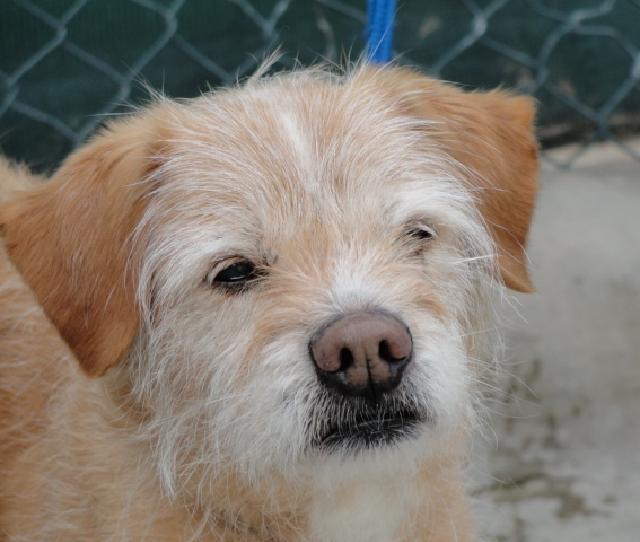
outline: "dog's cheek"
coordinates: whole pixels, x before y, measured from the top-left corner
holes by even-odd
[[[471,374],[463,339],[464,332],[456,322],[444,322],[436,317],[423,312],[412,318],[414,332],[414,365],[408,376],[409,389],[415,394],[417,403],[426,405],[434,428],[444,433],[456,429],[465,424],[471,400]]]
[[[189,388],[190,404],[186,407],[206,420],[210,431],[203,448],[210,457],[202,457],[202,461],[216,461],[215,454],[251,478],[259,478],[265,469],[274,468],[283,471],[298,460],[305,447],[305,413],[309,406],[306,399],[315,380],[302,335],[293,324],[290,332],[275,334],[262,333],[259,323],[269,318],[253,293],[248,292],[235,299],[228,299],[220,303],[217,298],[185,304],[180,342],[187,358],[175,368],[180,374],[170,378]]]
[[[198,291],[184,294],[179,302],[166,302],[152,323],[147,323],[130,360],[130,368],[137,400],[149,410],[149,429],[158,440],[157,451],[158,466],[163,470],[162,476],[168,486],[173,486],[180,477],[181,462],[210,466],[228,463],[230,455],[227,443],[233,441],[236,428],[241,426],[244,406],[248,401],[245,390],[248,368],[243,364],[252,334],[252,315],[247,308],[216,303],[209,291]],[[187,450],[196,457],[183,457]]]
[[[246,402],[244,406],[244,424],[237,429],[236,455],[249,470],[268,465],[285,473],[306,453],[308,436],[306,432],[317,391],[316,378],[300,332],[293,330],[276,337],[264,344],[264,348],[251,360],[252,370],[246,382]]]
[[[460,256],[453,250],[441,250],[430,253],[422,272],[409,274],[398,284],[404,284],[402,291],[395,291],[397,304],[412,332],[414,343],[414,362],[407,372],[407,391],[414,394],[416,403],[426,406],[432,417],[433,426],[438,432],[446,433],[470,422],[472,413],[475,375],[471,360],[475,355],[468,346],[468,337],[477,337],[476,322],[471,322],[468,316],[474,309],[476,297],[483,295],[478,285],[488,283],[482,272],[470,270],[459,264]]]

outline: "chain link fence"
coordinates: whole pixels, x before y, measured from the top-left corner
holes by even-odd
[[[87,138],[106,118],[146,99],[143,82],[174,96],[192,96],[211,87],[229,84],[250,73],[265,55],[280,45],[284,54],[276,69],[323,60],[339,63],[346,58],[356,58],[364,48],[365,0],[4,0],[0,9],[0,151],[41,171],[50,170],[73,148]],[[640,161],[640,155],[624,142],[627,135],[640,132],[640,0],[408,0],[398,2],[395,50],[400,62],[420,66],[427,72],[470,88],[512,87],[539,98],[539,135],[544,147],[577,141],[573,152],[557,165],[568,168],[598,140],[610,140]]]

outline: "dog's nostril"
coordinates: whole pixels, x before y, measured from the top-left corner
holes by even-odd
[[[339,357],[340,361],[340,366],[339,370],[344,371],[353,365],[354,357],[353,359],[353,354],[349,348],[343,347],[340,351]]]
[[[378,349],[378,354],[379,358],[389,363],[396,363],[405,360],[405,356],[396,357],[393,352],[389,343],[386,339],[379,342]]]
[[[378,350],[378,354],[381,359],[390,362],[397,361],[393,357],[390,350],[388,342],[385,340],[379,341]]]

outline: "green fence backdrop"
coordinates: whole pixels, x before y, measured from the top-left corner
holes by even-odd
[[[323,60],[339,61],[346,56],[356,59],[363,49],[366,0],[0,0],[0,151],[40,170],[50,170],[75,146],[84,140],[106,117],[146,98],[142,80],[172,96],[193,96],[208,88],[230,83],[250,73],[265,55],[279,45],[285,53],[279,68]],[[580,144],[563,165],[569,165],[596,140],[611,139],[631,154],[624,137],[640,130],[640,0],[398,0],[395,48],[400,62],[421,66],[426,71],[470,88],[513,87],[536,96],[540,102],[539,134],[545,147],[576,140]]]

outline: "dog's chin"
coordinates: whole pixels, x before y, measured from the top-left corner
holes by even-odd
[[[428,420],[427,415],[415,408],[406,407],[390,408],[384,405],[367,405],[363,407],[357,407],[351,410],[348,414],[331,418],[323,426],[323,430],[316,435],[312,443],[314,448],[327,453],[346,452],[355,452],[392,447],[404,441],[419,438],[424,425]]]

